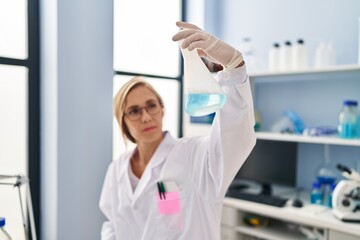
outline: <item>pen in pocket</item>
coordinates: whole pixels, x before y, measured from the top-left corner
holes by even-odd
[[[164,199],[162,198],[166,199],[166,190],[164,185],[163,182],[159,181],[161,182],[157,182],[158,191],[159,193],[160,199]]]

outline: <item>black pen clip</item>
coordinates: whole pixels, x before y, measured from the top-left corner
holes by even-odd
[[[161,201],[163,198],[166,199],[166,195],[165,193],[166,191],[163,183],[161,182],[157,182],[158,190]]]

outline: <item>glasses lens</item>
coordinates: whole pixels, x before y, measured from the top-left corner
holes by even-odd
[[[130,120],[136,120],[140,117],[140,113],[142,111],[138,108],[133,108],[126,113],[126,114]]]
[[[159,112],[160,108],[160,106],[156,103],[150,103],[145,107],[141,107],[143,108],[137,107],[135,107],[131,109],[126,112],[126,116],[131,120],[137,120],[141,117],[142,111],[142,109],[146,109],[146,112],[151,115],[157,114]]]
[[[147,112],[150,114],[154,114],[158,113],[159,109],[158,105],[155,103],[151,103],[147,105],[146,108]]]

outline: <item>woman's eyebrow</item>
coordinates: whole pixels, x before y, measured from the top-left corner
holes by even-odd
[[[150,99],[146,101],[145,104],[147,104],[157,102],[157,100],[155,99]],[[127,108],[127,109],[136,108],[140,107],[138,106],[140,105],[132,105]]]

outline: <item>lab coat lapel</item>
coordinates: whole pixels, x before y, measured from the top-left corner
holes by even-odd
[[[130,199],[132,199],[134,194],[132,188],[130,181],[129,170],[130,164],[130,160],[133,153],[131,153],[127,158],[125,166],[124,164],[123,174],[125,178],[124,179],[126,185],[125,187],[128,195]]]
[[[168,156],[169,151],[176,141],[170,134],[171,133],[166,132],[163,140],[160,144],[156,150],[144,172],[135,190],[134,195],[133,204],[135,204],[136,200],[137,200],[148,185],[151,179],[153,174],[155,178],[156,177],[159,176],[161,167],[163,162],[165,161],[167,154]]]

